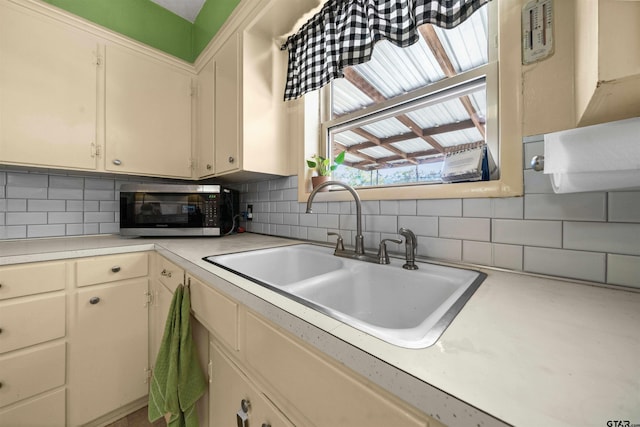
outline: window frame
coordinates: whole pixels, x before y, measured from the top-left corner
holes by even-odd
[[[358,192],[362,200],[386,200],[521,196],[523,192],[522,141],[522,115],[520,9],[516,1],[496,1],[488,3],[489,41],[489,62],[483,66],[437,82],[407,96],[414,96],[422,91],[432,93],[453,82],[460,83],[472,75],[487,74],[487,142],[499,163],[500,175],[499,180],[449,184],[412,184],[383,187],[359,187]],[[311,190],[310,178],[313,172],[306,168],[304,160],[316,153],[326,153],[328,149],[327,139],[329,123],[333,126],[353,117],[354,113],[350,113],[337,119],[330,120],[330,88],[326,87],[318,91],[306,94],[302,99],[304,120],[301,132],[304,141],[298,171],[298,199],[305,202]],[[343,190],[318,193],[318,201],[339,201],[350,200],[350,195]],[[389,103],[397,104],[399,97],[379,104],[374,110],[388,108]],[[490,99],[497,99],[497,104],[491,103]]]

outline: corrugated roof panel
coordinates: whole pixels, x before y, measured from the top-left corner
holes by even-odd
[[[455,28],[445,30],[434,26],[436,33],[440,39],[447,54],[458,73],[472,69],[488,62],[488,51],[487,42],[488,38],[487,7],[485,6],[476,12],[467,20]]]
[[[435,135],[433,137],[437,142],[443,146],[448,147],[481,141],[484,140],[482,136],[476,128],[471,128],[463,130],[451,132]]]
[[[445,76],[428,46],[421,37],[419,42],[406,48],[399,48],[387,41],[381,41],[376,43],[371,60],[365,63],[354,66],[355,70],[363,76],[367,81],[381,92],[384,97],[388,99],[425,86],[433,82],[443,79]]]
[[[384,120],[379,121],[362,126],[362,130],[363,129],[369,132],[379,138],[383,138],[406,133],[410,131],[409,129],[394,117],[391,117]]]
[[[469,115],[458,98],[418,109],[406,114],[423,129],[459,122],[469,119]]]
[[[420,138],[414,138],[408,140],[390,144],[396,148],[406,153],[412,153],[416,152],[429,150],[434,148],[424,140]]]
[[[485,90],[476,92],[470,95],[471,102],[479,116],[484,120],[486,120],[487,101],[486,92]]]
[[[363,92],[358,89],[349,81],[343,78],[333,80],[332,93],[332,97],[333,115],[339,115],[358,110],[374,103],[372,99]]]
[[[377,159],[387,157],[393,156],[396,154],[391,151],[383,147],[377,146],[373,147],[367,148],[366,149],[360,150],[359,151],[369,156]]]
[[[349,147],[367,141],[367,139],[351,131],[342,131],[344,132],[337,133],[333,135],[333,140],[346,147]]]

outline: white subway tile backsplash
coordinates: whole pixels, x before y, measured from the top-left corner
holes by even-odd
[[[524,190],[525,194],[554,194],[554,193],[550,178],[550,175],[541,172],[537,172],[531,169],[529,169],[524,171]]]
[[[85,222],[84,227],[84,234],[87,235],[99,234],[99,223],[95,223],[87,224]]]
[[[564,243],[564,248],[630,255],[640,255],[640,224],[622,223],[603,223],[581,222],[565,222],[563,235]]]
[[[84,188],[87,190],[115,190],[115,180],[111,179],[88,178],[84,178]]]
[[[461,261],[462,259],[462,241],[460,240],[425,237],[419,236],[417,250],[418,255],[423,256],[446,260]]]
[[[373,251],[377,251],[379,244],[381,240],[381,232],[374,232],[364,231],[363,234],[365,247]],[[357,233],[353,232],[354,236]]]
[[[78,211],[82,212],[84,209],[84,203],[83,201],[73,200],[67,200],[66,203],[66,211]]]
[[[67,224],[76,223],[81,224],[83,221],[83,212],[48,212],[48,224]]]
[[[99,211],[99,202],[97,201],[85,201],[84,203],[83,210],[86,212],[95,212]]]
[[[52,188],[51,188],[49,188],[48,195],[48,199],[72,200],[82,200],[84,196],[84,191],[81,189]]]
[[[485,198],[483,199],[463,199],[463,217],[489,218],[492,216],[492,199]]]
[[[292,201],[297,200],[298,196],[297,188],[293,188],[291,189],[285,189],[283,192],[283,199],[286,200]]]
[[[272,201],[283,201],[284,199],[284,191],[282,190],[271,190],[269,194],[269,200]]]
[[[1,172],[0,170],[0,186],[2,186],[6,185],[6,172]]]
[[[312,205],[312,210],[314,214],[327,214],[328,212],[328,203],[324,202],[314,202]],[[301,211],[302,213],[306,212],[306,204],[305,202],[304,207]]]
[[[41,200],[31,199],[27,201],[27,210],[31,212],[39,212],[62,211],[66,211],[66,204],[64,200]]]
[[[66,189],[77,189],[81,190],[84,189],[84,178],[76,177],[63,176],[51,175],[49,178],[49,188]]]
[[[340,215],[339,218],[339,228],[343,230],[356,230],[356,215]]]
[[[351,205],[349,201],[342,201],[340,202],[329,202],[328,205],[328,213],[335,214],[350,214],[351,212]]]
[[[309,240],[321,242],[327,242],[327,229],[325,228],[321,228],[309,227],[307,230],[307,237]]]
[[[417,200],[417,215],[426,216],[462,216],[462,199],[447,199],[443,200]]]
[[[271,213],[269,214],[268,215],[268,222],[271,224],[284,224],[283,214],[281,213]]]
[[[84,223],[112,223],[116,220],[113,212],[84,212]]]
[[[380,213],[383,215],[417,215],[417,200],[400,200],[398,201],[380,201]]]
[[[291,237],[291,227],[288,225],[284,225],[278,224],[276,227],[276,235],[286,237]]]
[[[640,191],[633,192],[610,192],[608,195],[608,220],[611,222],[631,222],[640,223]]]
[[[604,282],[605,278],[606,264],[606,255],[602,253],[544,248],[524,247],[524,270],[530,272],[593,281]]]
[[[93,201],[108,200],[115,200],[115,190],[87,189],[84,189],[84,199]]]
[[[515,219],[523,219],[524,205],[524,199],[521,197],[514,197],[512,198],[497,198],[491,199],[492,207],[492,218]]]
[[[38,174],[15,172],[7,172],[6,177],[6,186],[17,187],[44,188],[48,188],[48,176],[44,174]]]
[[[467,218],[445,217],[439,217],[439,237],[448,238],[468,240],[488,241],[490,240],[491,228],[490,219],[486,218]]]
[[[0,212],[0,226],[4,226],[5,224],[5,214],[4,212]]]
[[[47,199],[48,193],[47,187],[32,187],[12,186],[6,185],[6,197],[9,199]]]
[[[380,213],[380,201],[364,201],[361,203],[362,213],[364,215],[379,215]],[[352,211],[355,212],[355,210]]]
[[[299,223],[301,226],[310,227],[317,227],[318,225],[318,214],[313,213],[309,214],[305,213],[301,213],[300,215],[299,213]]]
[[[27,200],[25,199],[6,199],[6,211],[9,212],[23,212],[27,211]]]
[[[640,257],[621,255],[609,254],[607,257],[607,283],[617,285],[629,286],[633,287],[640,288]]]
[[[438,237],[438,217],[408,216],[398,216],[398,229],[402,227],[412,230],[417,235]]]
[[[483,265],[493,265],[491,243],[472,241],[462,241],[462,261],[464,262]]]
[[[27,238],[33,238],[52,237],[65,235],[66,228],[64,224],[56,224],[52,225],[31,225],[27,226]]]
[[[283,223],[287,225],[298,225],[299,223],[299,214],[295,213],[284,213],[283,216]]]
[[[515,245],[499,244],[493,243],[493,266],[519,271],[523,269],[523,246]]]
[[[291,211],[290,202],[288,201],[282,201],[280,202],[276,202],[276,212],[287,213]]]
[[[8,212],[6,215],[6,225],[22,225],[43,224],[47,224],[47,212],[22,212],[18,213],[14,212]]]
[[[27,225],[21,225],[13,226],[7,225],[4,229],[4,235],[6,239],[23,239],[27,237]]]
[[[102,211],[108,211],[115,212],[119,210],[119,202],[115,201],[100,201],[99,204],[99,210]]]
[[[525,195],[525,219],[569,220],[582,221],[606,221],[606,193],[599,192],[596,193],[554,194],[531,194]]]
[[[367,231],[381,232],[392,233],[397,232],[398,228],[398,220],[396,216],[386,215],[368,215],[363,219],[365,219],[364,228]]]
[[[100,223],[99,226],[99,233],[102,234],[118,234],[119,232],[119,224],[117,223],[109,222],[107,223]]]
[[[332,228],[336,229],[339,228],[339,215],[335,214],[318,214],[317,223],[318,227],[328,228]]]
[[[84,234],[84,229],[83,224],[66,224],[66,228],[65,233],[68,236],[75,236]]]
[[[492,219],[492,242],[499,243],[526,245],[548,247],[558,248],[562,247],[562,222],[556,221],[515,220],[502,219]]]

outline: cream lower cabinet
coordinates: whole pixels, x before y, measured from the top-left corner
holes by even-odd
[[[70,426],[89,425],[99,425],[104,417],[146,397],[148,390],[148,309],[149,303],[148,280],[148,253],[136,253],[88,258],[75,261],[77,288],[70,293],[69,334],[68,422]]]
[[[282,426],[327,427],[347,427],[360,426],[383,427],[395,426],[412,427],[439,427],[440,423],[408,405],[359,375],[352,372],[268,321],[187,272],[192,291],[192,308],[196,317],[209,331],[211,337],[210,360],[210,396],[209,413],[210,427],[245,426],[255,427]]]
[[[219,427],[236,426],[243,427],[289,427],[294,426],[286,417],[251,381],[225,354],[218,344],[212,342],[210,350],[211,365],[210,408],[210,427]]]
[[[66,334],[66,299],[64,291],[67,279],[65,262],[44,262],[0,267],[0,385],[0,427],[33,426],[61,427],[65,426]]]

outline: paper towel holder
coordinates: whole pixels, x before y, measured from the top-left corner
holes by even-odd
[[[531,167],[534,171],[539,172],[544,171],[544,155],[537,155],[533,157],[532,158],[530,162]]]

